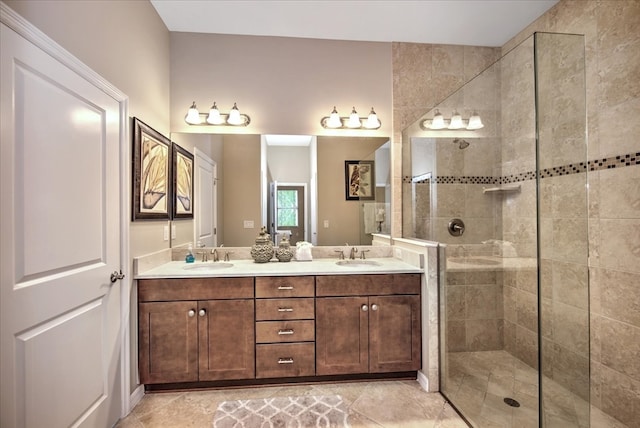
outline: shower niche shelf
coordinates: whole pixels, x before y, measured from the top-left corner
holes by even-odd
[[[513,185],[511,186],[499,186],[495,187],[483,188],[483,193],[496,193],[500,194],[509,193],[518,193],[522,190],[520,185]]]

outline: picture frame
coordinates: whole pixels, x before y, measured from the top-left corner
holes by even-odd
[[[154,129],[134,116],[132,120],[133,171],[132,188],[132,220],[170,220],[172,207],[171,196],[171,141]]]
[[[194,155],[175,143],[173,143],[173,164],[172,168],[173,174],[173,196],[172,200],[173,208],[173,219],[193,219],[194,215]]]
[[[375,200],[375,161],[353,160],[345,160],[345,194],[346,200]]]

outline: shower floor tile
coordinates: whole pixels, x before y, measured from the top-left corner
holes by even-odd
[[[484,351],[480,352],[457,352],[448,354],[448,364],[443,375],[442,391],[475,428],[535,428],[539,427],[538,414],[538,375],[537,371],[505,351]],[[545,415],[544,426],[551,428],[630,428],[596,408],[545,376],[544,380],[545,392]],[[504,398],[514,398],[521,406],[512,408],[504,402]],[[585,410],[590,408],[590,416]]]

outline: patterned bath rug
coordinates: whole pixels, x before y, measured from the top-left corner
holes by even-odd
[[[349,428],[347,406],[339,395],[320,396],[276,397],[261,399],[226,401],[219,404],[214,416],[213,423],[213,428]]]

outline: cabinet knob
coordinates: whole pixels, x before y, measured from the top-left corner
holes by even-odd
[[[372,311],[377,311],[378,309],[378,305],[376,304],[372,304],[371,307]]]
[[[188,311],[188,316],[190,317],[194,317],[196,313],[195,310],[192,309]]]
[[[200,317],[202,317],[206,315],[206,313],[205,309],[201,309],[198,313]]]
[[[361,310],[365,312],[368,311],[369,308],[368,307],[366,304],[364,304],[361,306]]]

